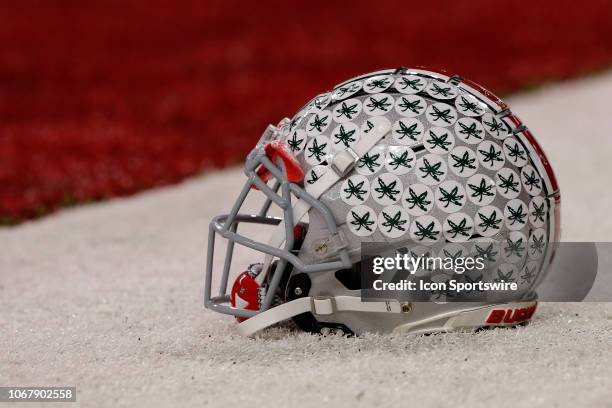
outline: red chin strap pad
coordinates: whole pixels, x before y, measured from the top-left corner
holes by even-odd
[[[304,177],[304,172],[301,166],[290,151],[285,143],[279,140],[276,140],[265,144],[264,151],[267,157],[275,164],[279,157],[283,162],[286,168],[287,176],[289,181],[295,183],[301,183]],[[265,182],[269,179],[270,173],[262,164],[256,172],[260,179]]]

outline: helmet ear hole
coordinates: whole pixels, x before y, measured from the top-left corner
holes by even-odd
[[[287,302],[303,297],[308,296],[311,286],[311,281],[307,274],[303,273],[299,273],[292,276],[289,280],[285,293]],[[292,319],[297,326],[302,330],[313,333],[319,333],[318,322],[310,312],[306,312],[293,317]]]
[[[285,298],[284,294],[286,291],[287,284],[292,270],[292,266],[288,263],[280,273],[282,274],[275,296],[279,298],[279,301]],[[267,278],[267,282],[272,281],[273,277],[277,270],[278,259],[272,263],[270,268],[271,272]]]
[[[337,280],[349,290],[361,290],[361,276],[360,272],[361,266],[361,261],[353,264],[352,268],[339,270],[335,272],[335,276]]]
[[[299,298],[308,296],[311,288],[311,281],[307,274],[303,273],[298,273],[290,277],[288,283],[286,287],[285,296],[285,300],[288,302]]]

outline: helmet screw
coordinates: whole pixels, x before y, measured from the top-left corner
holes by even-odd
[[[401,312],[404,313],[409,313],[412,309],[412,303],[410,302],[402,302],[400,306],[401,306]]]
[[[295,295],[300,296],[303,294],[303,290],[298,286],[299,287],[295,287],[294,292]]]

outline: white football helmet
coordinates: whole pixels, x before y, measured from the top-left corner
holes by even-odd
[[[312,99],[291,119],[285,119],[277,126],[269,126],[245,162],[247,180],[229,214],[217,216],[210,223],[205,280],[205,307],[238,317],[240,332],[247,335],[290,318],[302,329],[314,332],[333,330],[356,334],[367,332],[432,332],[526,323],[536,310],[536,287],[546,274],[560,236],[559,189],[550,164],[532,134],[504,102],[480,86],[461,77],[423,69],[402,68],[379,71],[353,78]],[[361,297],[360,263],[362,243],[385,242],[421,254],[433,250],[433,242],[446,254],[482,254],[492,265],[484,275],[464,274],[461,279],[515,282],[520,286],[512,298],[492,302],[469,296],[451,301],[439,292],[413,303],[391,298],[368,302]],[[259,251],[263,254],[228,286],[234,243]],[[268,242],[259,242],[237,233],[239,223],[253,223],[276,226]],[[214,278],[214,246],[217,233],[229,241],[219,281]],[[248,193],[265,194],[266,200],[258,214],[241,214],[240,210]],[[282,219],[268,214],[273,204],[282,209]],[[219,294],[212,296],[212,284],[219,285]]]

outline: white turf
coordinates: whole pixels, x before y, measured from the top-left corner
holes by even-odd
[[[340,406],[448,406],[489,407],[612,406],[612,304],[543,304],[531,325],[524,328],[427,336],[394,337],[371,335],[358,338],[324,337],[273,329],[256,340],[238,337],[233,319],[202,309],[202,275],[208,222],[213,215],[228,210],[242,181],[240,170],[236,169],[195,178],[181,185],[71,210],[14,228],[0,230],[0,385],[76,385],[81,406],[225,406],[258,407],[270,402],[273,406],[320,406],[321,401]],[[612,160],[612,121],[610,111],[612,72],[602,76],[564,84],[511,98],[511,107],[535,133],[555,167],[562,188],[564,240],[612,240],[610,216]],[[237,259],[236,265],[249,263],[253,258]]]

